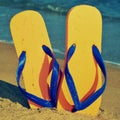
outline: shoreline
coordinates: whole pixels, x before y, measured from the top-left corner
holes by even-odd
[[[75,113],[75,114],[64,111],[65,110],[60,111],[49,109],[44,108],[37,110],[35,110],[27,109],[27,101],[23,95],[22,95],[17,86],[15,78],[16,71],[18,59],[16,54],[14,46],[10,44],[2,43],[0,41],[0,109],[1,113],[0,120],[2,120],[5,118],[7,119],[5,120],[10,120],[14,118],[14,119],[23,120],[21,119],[27,120],[31,119],[40,120],[48,119],[55,120],[55,119],[59,120],[63,119],[68,120],[113,120],[119,120],[120,118],[120,111],[119,113],[120,107],[120,81],[120,76],[119,78],[120,72],[120,66],[115,65],[107,63],[106,62],[107,76],[108,80],[107,81],[107,87],[103,95],[102,102],[100,109],[100,113],[96,117],[88,116],[83,115]],[[60,60],[59,58],[58,62],[60,63],[61,67],[63,67],[63,60]],[[19,115],[19,119],[18,117]]]
[[[107,64],[109,64],[114,65],[120,67],[120,63],[110,61],[106,60],[103,61]],[[0,40],[0,44],[2,44],[13,45],[14,48],[14,44],[11,40],[11,42],[8,42],[5,40]],[[59,59],[60,59],[60,58],[59,57]]]

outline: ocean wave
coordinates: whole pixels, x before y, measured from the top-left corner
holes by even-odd
[[[107,16],[115,17],[116,18],[120,18],[120,13],[119,15],[120,7],[119,8],[120,4],[120,3],[116,1],[105,1],[107,2],[100,1],[98,2],[86,0],[85,1],[71,0],[71,2],[64,1],[60,1],[46,0],[47,1],[39,0],[4,0],[6,1],[0,0],[0,6],[4,6],[10,8],[10,7],[14,9],[15,8],[24,10],[29,9],[40,11],[41,10],[45,11],[50,12],[66,15],[67,11],[71,8],[77,5],[80,5],[85,4],[94,6],[98,8],[102,13],[102,15]]]
[[[120,22],[120,17],[115,16],[111,16],[103,15],[103,20],[114,22]]]
[[[43,10],[46,10],[50,12],[55,12],[65,14],[67,13],[68,9],[63,7],[57,6],[51,4],[47,4],[49,5],[41,6],[42,11]]]
[[[40,10],[50,12],[61,14],[65,14],[64,15],[67,13],[68,9],[68,8],[57,5],[56,4],[48,3],[45,4],[45,3],[29,1],[23,2],[25,1],[12,0],[13,2],[10,1],[9,3],[9,1],[5,2],[3,1],[2,3],[1,0],[0,1],[0,6],[2,6],[14,9],[20,9],[24,10],[29,9],[40,11]]]

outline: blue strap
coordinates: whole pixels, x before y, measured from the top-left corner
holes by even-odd
[[[93,55],[101,70],[103,74],[105,79],[103,84],[102,87],[92,94],[89,98],[82,102],[79,101],[78,95],[76,90],[75,85],[73,81],[73,79],[69,71],[68,67],[68,63],[73,54],[75,50],[75,45],[73,44],[69,49],[67,55],[66,61],[65,74],[66,79],[68,87],[70,91],[70,93],[72,97],[73,101],[75,105],[74,110],[73,108],[73,112],[77,111],[78,110],[82,110],[86,108],[91,104],[104,92],[106,85],[106,71],[105,66],[99,51],[95,45],[93,45],[92,49]]]
[[[18,69],[17,68],[16,79],[17,83],[20,90],[28,99],[37,104],[44,107],[48,107],[53,108],[51,107],[56,107],[57,101],[57,90],[58,86],[57,83],[58,85],[59,70],[59,66],[55,58],[54,57],[53,53],[52,53],[48,47],[44,46],[43,45],[43,50],[52,58],[53,62],[52,74],[51,78],[50,89],[50,94],[51,100],[49,101],[45,100],[34,95],[25,91],[20,85],[20,77],[24,68],[26,60],[26,52],[24,51],[22,52],[19,58]]]
[[[94,44],[92,47],[92,51],[95,59],[99,66],[104,76],[104,81],[102,87],[95,92],[86,100],[82,103],[82,106],[80,110],[83,110],[84,109],[94,102],[104,91],[106,87],[106,83],[107,79],[106,71],[104,63],[100,53],[98,49]]]
[[[60,70],[59,65],[53,54],[49,48],[47,46],[43,45],[42,47],[45,53],[49,55],[52,59],[53,63],[53,69],[52,67],[53,71],[52,69],[53,72],[52,73],[50,87],[50,95],[51,101],[54,107],[55,105],[56,107],[57,101],[57,93],[59,80],[59,76]]]
[[[80,103],[76,88],[72,77],[69,71],[68,64],[68,63],[72,56],[75,50],[76,46],[74,43],[69,49],[67,55],[66,60],[65,73],[66,81],[70,92],[72,97],[72,99],[75,105],[76,109],[80,109],[81,107],[81,103]]]

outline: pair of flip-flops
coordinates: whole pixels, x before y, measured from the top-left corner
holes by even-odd
[[[12,18],[10,25],[12,35],[17,53],[18,56],[20,56],[18,66],[16,78],[17,80],[18,86],[22,92],[28,99],[31,108],[38,107],[48,107],[52,108],[55,107],[59,109],[63,109],[74,112],[79,111],[83,113],[95,115],[97,114],[100,106],[101,101],[101,97],[100,97],[104,90],[106,85],[106,73],[105,66],[99,51],[101,51],[101,42],[102,22],[101,15],[98,10],[94,7],[85,5],[79,5],[81,6],[76,6],[72,8],[69,12],[67,16],[66,29],[66,50],[64,64],[64,71],[62,72],[56,59],[52,50],[50,42],[45,25],[44,21],[42,17],[39,13],[30,10],[19,13]],[[20,78],[22,72],[23,74],[26,91],[20,86]],[[102,81],[101,70],[103,74],[105,79],[102,85]]]

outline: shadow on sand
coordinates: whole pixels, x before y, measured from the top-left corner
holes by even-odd
[[[2,80],[0,80],[0,97],[9,99],[10,100],[13,102],[17,102],[21,104],[23,106],[27,108],[29,108],[29,106],[27,102],[27,100],[20,91],[18,87],[9,83],[6,82]]]

